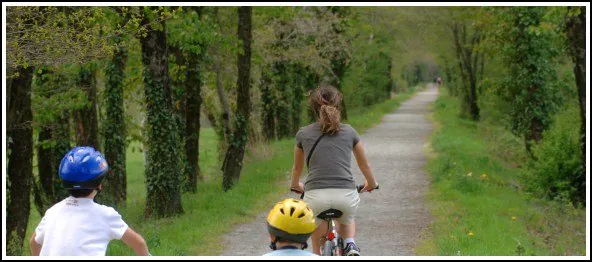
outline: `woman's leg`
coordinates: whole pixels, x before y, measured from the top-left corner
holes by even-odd
[[[360,200],[359,195],[355,189],[353,190],[346,190],[342,191],[341,198],[337,201],[335,201],[335,205],[339,207],[337,208],[344,211],[343,215],[339,220],[339,224],[338,231],[341,237],[344,241],[344,252],[348,255],[359,255],[359,249],[355,244],[354,238],[356,229],[355,218]]]
[[[323,237],[327,234],[327,229],[328,225],[327,221],[322,221],[313,233],[310,238],[310,239],[312,246],[312,250],[314,254],[320,255],[321,239]]]
[[[336,220],[336,224],[339,235],[344,239],[349,238],[354,238],[355,234],[355,222],[347,224],[342,224],[337,221]]]

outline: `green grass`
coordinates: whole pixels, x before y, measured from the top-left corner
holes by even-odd
[[[127,152],[128,199],[126,205],[119,210],[123,218],[131,227],[145,238],[153,255],[218,255],[222,250],[221,241],[224,234],[229,232],[238,224],[252,221],[261,212],[270,208],[273,201],[287,192],[293,157],[294,139],[287,139],[248,149],[246,159],[251,159],[246,162],[241,173],[240,181],[229,192],[223,192],[221,185],[222,175],[216,160],[216,139],[214,130],[205,127],[200,134],[200,166],[204,176],[204,182],[200,183],[196,194],[187,193],[182,196],[182,203],[185,213],[178,217],[163,219],[147,219],[143,217],[146,189],[144,183],[144,174],[143,153],[139,150],[140,146],[137,142],[130,145]],[[413,94],[414,90],[371,107],[350,112],[348,122],[361,133],[371,127],[379,123],[384,114],[392,111]],[[107,255],[133,255],[133,251],[125,246],[121,241],[112,241],[108,249]],[[38,213],[32,209],[27,235],[30,236],[40,220]],[[24,248],[24,254],[29,255],[28,242]]]
[[[458,117],[459,101],[443,91],[434,105],[435,109],[434,117],[438,127],[432,138],[432,156],[426,168],[432,177],[431,189],[428,197],[430,207],[434,221],[425,233],[428,237],[415,249],[418,255],[514,256],[519,255],[585,255],[585,235],[586,221],[585,210],[576,209],[569,205],[532,199],[521,190],[520,183],[521,170],[513,163],[506,162],[506,157],[494,154],[502,147],[510,148],[509,143],[518,143],[522,141],[509,139],[507,135],[486,124],[463,120]],[[498,139],[489,136],[501,136],[505,136]]]

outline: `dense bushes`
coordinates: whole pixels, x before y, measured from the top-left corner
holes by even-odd
[[[579,144],[579,129],[580,119],[572,116],[579,114],[574,102],[574,106],[570,106],[556,115],[555,122],[549,130],[544,132],[542,142],[533,148],[534,157],[527,162],[527,166],[525,170],[526,186],[529,190],[540,196],[552,199],[559,199],[566,200],[581,204],[585,204],[586,187],[585,184],[585,170],[580,157]]]

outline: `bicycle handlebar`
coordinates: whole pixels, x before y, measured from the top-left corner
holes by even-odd
[[[303,199],[304,197],[304,192],[302,192],[298,190],[291,188],[290,191],[296,193],[301,194],[300,199]],[[361,184],[356,187],[358,193],[360,193],[363,188],[364,188],[364,184]],[[376,189],[377,190],[379,189],[379,185],[378,185],[372,190]],[[369,192],[371,192],[370,190]]]
[[[364,184],[361,184],[357,186],[357,190],[359,194],[364,187]],[[375,188],[368,192],[372,192],[370,191],[377,189],[375,190],[379,189],[379,185],[378,184]]]

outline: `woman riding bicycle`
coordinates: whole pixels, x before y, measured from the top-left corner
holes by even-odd
[[[313,91],[309,97],[309,105],[315,114],[317,121],[305,127],[300,128],[296,135],[297,144],[294,150],[294,162],[291,180],[291,189],[302,193],[306,189],[304,200],[316,215],[331,208],[342,211],[343,215],[337,220],[339,223],[338,232],[343,239],[345,248],[342,253],[346,255],[359,255],[360,251],[354,242],[355,228],[355,217],[360,200],[353,175],[351,171],[351,158],[352,150],[360,169],[365,178],[364,188],[360,192],[370,192],[378,185],[373,175],[365,154],[364,147],[357,132],[349,125],[340,123],[342,95],[336,88],[329,86],[321,86]],[[326,234],[327,222],[316,217],[316,229],[312,236],[312,249],[315,254],[320,254],[320,237]],[[300,175],[304,165],[305,155],[309,157],[309,174],[304,185],[300,181]],[[309,155],[314,146],[313,154]]]

